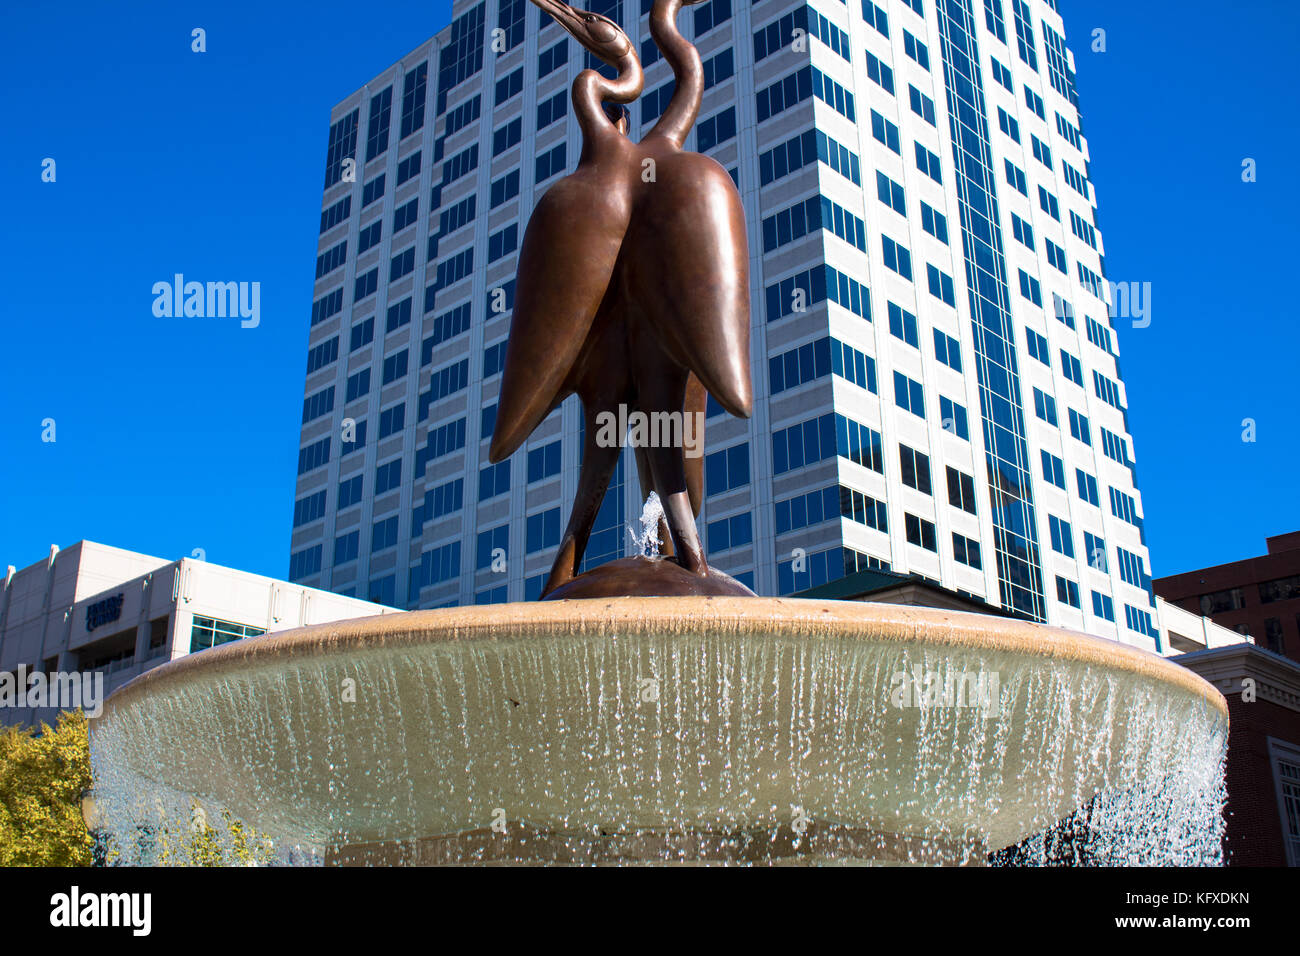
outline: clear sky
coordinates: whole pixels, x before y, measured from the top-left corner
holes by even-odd
[[[83,537],[172,559],[201,549],[207,560],[278,577],[286,575],[308,324],[329,108],[449,22],[450,2],[100,3],[10,1],[0,35],[4,127],[0,163],[8,221],[0,233],[0,323],[0,564],[23,566]],[[1154,572],[1157,576],[1260,553],[1264,536],[1300,528],[1300,334],[1289,289],[1296,271],[1300,134],[1293,74],[1300,42],[1300,6],[1286,0],[1123,0],[1061,0],[1076,64],[1111,279],[1152,283],[1152,323],[1142,330],[1116,319]],[[151,287],[177,273],[196,280],[261,282],[260,325],[244,330],[236,320],[155,318]],[[207,53],[190,52],[194,27],[206,29]],[[1258,182],[1242,183],[1242,161],[1257,161]],[[1091,52],[1093,29],[1105,29],[1106,53]],[[41,182],[45,158],[55,159],[55,183]],[[1243,419],[1254,419],[1257,441],[1243,442]],[[45,419],[54,419],[54,442],[42,441]]]

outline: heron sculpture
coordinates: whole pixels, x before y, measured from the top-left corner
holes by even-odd
[[[681,149],[700,107],[704,79],[698,53],[676,30],[675,17],[686,0],[657,0],[651,15],[651,32],[679,79],[672,101],[641,144],[633,144],[605,111],[604,102],[630,103],[640,95],[645,78],[627,34],[606,17],[572,8],[559,0],[533,0],[591,53],[618,72],[614,80],[584,69],[573,83],[572,98],[584,142],[577,169],[548,190],[529,220],[520,254],[515,303],[490,458],[495,464],[511,455],[546,416],[570,394],[579,394],[584,409],[585,441],[575,505],[542,597],[548,596],[575,579],[590,532],[621,452],[622,436],[612,442],[597,421],[602,413],[629,408],[650,416],[693,414],[703,423],[706,388],[728,412],[747,418],[753,408],[748,359],[748,266],[743,209],[730,176],[716,162]],[[702,496],[702,457],[687,459],[684,447],[658,445],[636,449],[643,494],[655,490],[662,501],[673,560],[692,580],[671,585],[672,593],[749,593],[739,583],[708,568],[694,522]],[[641,593],[664,585],[646,582],[642,567],[605,582],[603,593]]]

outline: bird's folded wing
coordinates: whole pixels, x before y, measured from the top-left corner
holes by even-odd
[[[521,250],[511,325],[490,460],[499,462],[517,450],[552,408],[586,340],[610,281],[628,225],[629,211],[626,199],[576,173],[552,187],[538,204],[528,224]]]

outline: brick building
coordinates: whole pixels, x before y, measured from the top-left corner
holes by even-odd
[[[1238,561],[1161,578],[1154,581],[1154,590],[1162,599],[1191,612],[1210,617],[1218,624],[1251,636],[1257,645],[1300,662],[1300,531],[1267,538],[1267,554]]]

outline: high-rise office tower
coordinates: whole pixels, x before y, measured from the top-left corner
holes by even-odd
[[[752,361],[756,398],[753,420],[736,421],[710,407],[702,529],[711,561],[765,594],[791,593],[870,566],[917,574],[1032,618],[1159,649],[1118,354],[1072,66],[1055,0],[714,0],[684,9],[678,21],[703,58],[707,90],[690,146],[713,157],[736,178],[748,215],[753,307]],[[590,55],[527,0],[456,0],[452,25],[336,106],[331,114],[289,574],[292,580],[408,608],[534,598],[545,580],[576,484],[582,428],[574,399],[551,416],[511,461],[487,464],[521,233],[540,194],[576,163],[580,141],[568,89]],[[589,0],[589,6],[623,24],[646,65],[645,95],[631,107],[631,136],[643,135],[670,99],[673,77],[647,32],[651,0]],[[625,452],[588,549],[587,566],[625,554],[641,504],[631,453]]]

